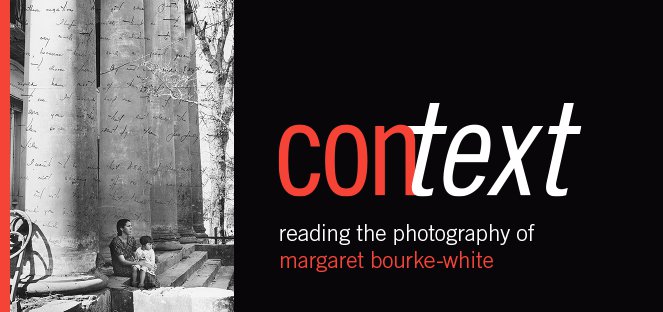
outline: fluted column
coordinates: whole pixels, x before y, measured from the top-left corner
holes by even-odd
[[[196,62],[196,39],[195,30],[192,24],[187,24],[185,30],[185,36],[187,40],[187,54],[189,57],[189,63],[187,68],[188,84],[189,88],[188,92],[189,96],[192,101],[189,106],[189,131],[191,135],[190,153],[192,165],[192,208],[193,228],[198,239],[203,239],[207,237],[206,231],[204,224],[201,163],[200,144],[199,114],[197,100],[197,77],[196,73],[197,69]],[[192,19],[188,15],[187,20]]]
[[[95,26],[94,1],[80,0],[28,0],[27,16],[29,24],[26,35],[24,124],[25,182],[25,210],[35,224],[35,234],[32,240],[33,251],[23,272],[33,276],[35,282],[29,282],[25,290],[31,294],[64,293],[79,293],[104,288],[106,281],[86,274],[94,269],[99,244],[97,213],[97,153],[95,51]]]
[[[150,172],[152,183],[150,190],[150,204],[152,216],[152,233],[155,250],[175,250],[183,248],[179,242],[177,204],[176,175],[174,153],[174,141],[172,136],[174,124],[173,102],[170,97],[162,94],[167,93],[168,88],[162,85],[166,75],[172,67],[172,50],[170,34],[170,11],[165,9],[170,5],[170,0],[155,0],[145,2],[146,58],[150,72],[149,91],[149,156]]]
[[[132,222],[135,237],[151,234],[150,190],[151,178],[149,174],[148,151],[149,122],[148,115],[148,98],[141,89],[146,81],[147,75],[143,66],[145,50],[145,31],[143,1],[107,0],[101,1],[100,20],[100,95],[101,101],[100,110],[100,212],[102,229],[100,248],[105,257],[110,257],[109,242],[116,234],[116,221],[125,218]]]
[[[181,243],[196,243],[195,233],[193,229],[192,208],[191,173],[192,169],[190,152],[191,134],[189,130],[189,103],[181,99],[186,96],[187,83],[182,83],[184,79],[177,79],[176,89],[180,99],[174,101],[174,120],[173,139],[175,143],[175,156],[177,193],[178,225]],[[184,11],[184,0],[171,0],[170,5],[171,38],[173,50],[172,61],[175,71],[180,77],[184,77],[189,60],[187,53],[185,34]]]

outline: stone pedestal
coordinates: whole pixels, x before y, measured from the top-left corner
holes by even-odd
[[[135,237],[151,234],[150,190],[152,182],[149,173],[148,152],[149,122],[148,99],[142,89],[147,81],[147,74],[143,66],[145,50],[145,31],[143,1],[106,0],[101,2],[100,15],[100,101],[100,218],[101,222],[100,249],[106,258],[110,257],[109,242],[116,234],[116,221],[125,218],[132,222]]]
[[[171,311],[190,312],[206,311],[211,312],[234,311],[234,291],[204,287],[184,288],[178,287],[174,288],[170,287],[163,287],[158,289],[137,291],[133,292],[133,307],[135,312],[154,312]]]
[[[27,260],[23,273],[30,276],[27,291],[31,293],[50,288],[56,294],[61,289],[51,287],[54,281],[69,293],[74,293],[99,289],[105,286],[105,280],[85,274],[94,269],[99,241],[97,215],[97,153],[95,51],[95,27],[94,2],[85,0],[64,0],[38,1],[28,1],[27,19],[29,24],[26,35],[24,131],[22,146],[25,156],[25,211],[34,222],[35,234],[32,241],[33,252],[26,254]]]
[[[155,0],[145,2],[145,18],[147,66],[150,76],[148,92],[150,94],[149,101],[149,162],[152,185],[150,187],[150,205],[152,217],[152,233],[155,250],[177,250],[183,248],[179,242],[177,204],[176,174],[174,152],[174,141],[172,137],[174,123],[173,98],[163,95],[169,92],[162,84],[172,67],[172,51],[170,33],[170,11],[165,9],[170,5],[170,0]]]
[[[188,85],[185,80],[186,68],[189,63],[187,52],[185,36],[185,27],[184,0],[171,0],[170,5],[171,38],[173,51],[172,62],[177,77],[171,83],[171,87],[175,89],[179,99],[174,101],[174,127],[172,137],[174,142],[177,192],[178,226],[178,231],[181,236],[180,243],[196,243],[196,238],[193,228],[192,207],[192,181],[191,177],[192,167],[190,151],[192,138],[189,128],[189,104],[186,100],[188,96]]]

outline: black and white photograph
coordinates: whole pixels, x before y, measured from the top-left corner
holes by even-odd
[[[234,311],[234,208],[234,0],[10,0],[10,13],[10,281],[11,311]]]

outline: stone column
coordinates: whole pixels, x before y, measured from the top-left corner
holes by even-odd
[[[219,198],[223,198],[223,195],[219,196],[214,196],[217,194],[215,184],[219,182],[215,178],[219,176],[214,170],[214,157],[211,156],[217,149],[215,144],[218,144],[217,138],[213,135],[219,131],[211,117],[214,116],[215,99],[218,98],[219,90],[213,74],[214,72],[205,58],[201,53],[196,53],[196,65],[201,68],[196,74],[198,94],[198,101],[202,104],[199,108],[199,135],[201,163],[201,167],[206,169],[202,171],[203,211],[208,211],[210,214],[206,222],[208,233],[213,235],[215,228],[219,227],[222,216],[219,215],[215,205]],[[201,51],[201,45],[200,41],[196,41],[197,51]]]
[[[109,242],[116,234],[116,221],[123,218],[129,219],[132,223],[135,237],[151,234],[150,188],[151,184],[149,173],[148,154],[148,145],[149,127],[147,95],[141,89],[147,81],[147,76],[143,66],[145,50],[145,33],[143,1],[107,0],[101,2],[100,19],[100,130],[100,219],[101,227],[100,248],[105,257],[110,257]]]
[[[145,2],[145,19],[147,66],[150,72],[149,93],[149,130],[148,135],[150,172],[152,183],[150,190],[150,203],[152,218],[152,232],[155,250],[177,250],[183,248],[179,242],[177,204],[176,175],[174,157],[174,141],[172,137],[174,122],[173,101],[169,96],[159,96],[166,93],[168,89],[163,86],[162,82],[171,68],[172,51],[170,33],[170,11],[166,9],[170,4],[170,0],[155,0]]]
[[[202,180],[201,164],[199,118],[198,103],[191,103],[189,106],[189,131],[192,135],[191,140],[190,153],[192,165],[192,209],[193,227],[196,237],[201,240],[207,237],[206,230],[204,226],[203,209]],[[188,93],[190,98],[193,102],[197,102],[197,85],[196,46],[196,38],[194,26],[193,27],[191,12],[187,16],[187,22],[185,28],[185,36],[187,40],[187,55],[190,57],[187,69],[188,83],[189,89]]]
[[[175,154],[177,194],[178,220],[178,225],[181,243],[196,243],[195,233],[193,229],[192,208],[191,174],[192,166],[190,152],[191,134],[189,130],[189,106],[188,101],[174,100],[174,116],[175,122],[172,136],[175,146]],[[189,59],[187,52],[185,36],[185,29],[184,0],[171,0],[170,5],[171,36],[173,52],[172,62],[178,77],[172,85],[180,98],[186,97],[188,87],[184,79]]]
[[[104,288],[106,283],[104,279],[85,274],[94,269],[98,250],[97,195],[96,111],[95,42],[95,26],[94,1],[80,0],[28,0],[27,16],[29,23],[26,36],[24,127],[25,179],[25,211],[35,224],[35,234],[32,241],[33,251],[23,272],[33,276],[36,282],[29,282],[25,290],[30,294],[41,295],[51,293],[80,293]]]

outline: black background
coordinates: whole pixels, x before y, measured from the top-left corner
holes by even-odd
[[[656,156],[648,153],[655,124],[644,121],[651,116],[644,109],[653,100],[646,94],[655,84],[646,78],[651,41],[646,35],[646,19],[636,23],[595,11],[577,12],[575,7],[547,18],[539,9],[525,16],[507,8],[422,8],[403,5],[363,7],[347,3],[329,3],[317,7],[279,3],[254,6],[238,3],[236,41],[236,200],[236,306],[242,310],[273,309],[299,311],[335,310],[426,310],[457,306],[473,310],[483,306],[530,309],[611,306],[622,303],[632,306],[643,301],[631,299],[630,294],[637,291],[648,251],[635,246],[654,229],[643,225],[648,217],[642,214],[650,192],[643,179]],[[374,196],[374,126],[423,125],[430,102],[441,102],[436,125],[448,125],[447,134],[434,136],[423,186],[436,188],[432,197],[403,196],[403,140],[391,139],[387,145],[387,196]],[[415,250],[438,257],[476,250],[495,257],[493,270],[331,270],[322,274],[311,270],[280,270],[280,255],[349,255],[374,250],[381,255],[410,255]],[[331,130],[341,124],[353,124],[363,131],[369,148],[368,177],[361,193],[353,197],[340,197],[331,193],[324,176],[324,145]],[[353,231],[359,223],[388,230],[403,226],[472,228],[493,226],[513,229],[507,246],[430,243],[403,244],[395,248],[389,243],[357,243]],[[443,167],[450,141],[463,126],[481,124],[490,132],[491,150],[488,164],[457,164],[454,180],[458,186],[466,186],[476,174],[487,177],[481,187],[469,196],[457,198],[448,195],[442,184]],[[297,123],[311,126],[320,138],[321,148],[310,148],[302,135],[293,138],[291,150],[291,168],[294,185],[303,186],[310,171],[322,173],[317,190],[308,197],[296,198],[285,193],[278,176],[278,146],[284,130]],[[532,126],[544,126],[523,159],[531,196],[520,196],[513,173],[497,196],[485,195],[509,160],[501,126],[513,126],[519,146]],[[558,125],[564,102],[575,102],[570,126],[582,126],[581,135],[568,135],[557,186],[569,189],[566,197],[550,197],[544,189],[556,136],[547,134],[549,126]],[[279,228],[314,228],[319,222],[331,227],[353,229],[352,244],[279,242]],[[337,157],[340,184],[347,187],[353,183],[357,152],[349,135],[340,138]],[[515,230],[536,223],[533,244],[514,241]],[[471,135],[461,146],[461,152],[477,153],[479,140]]]

